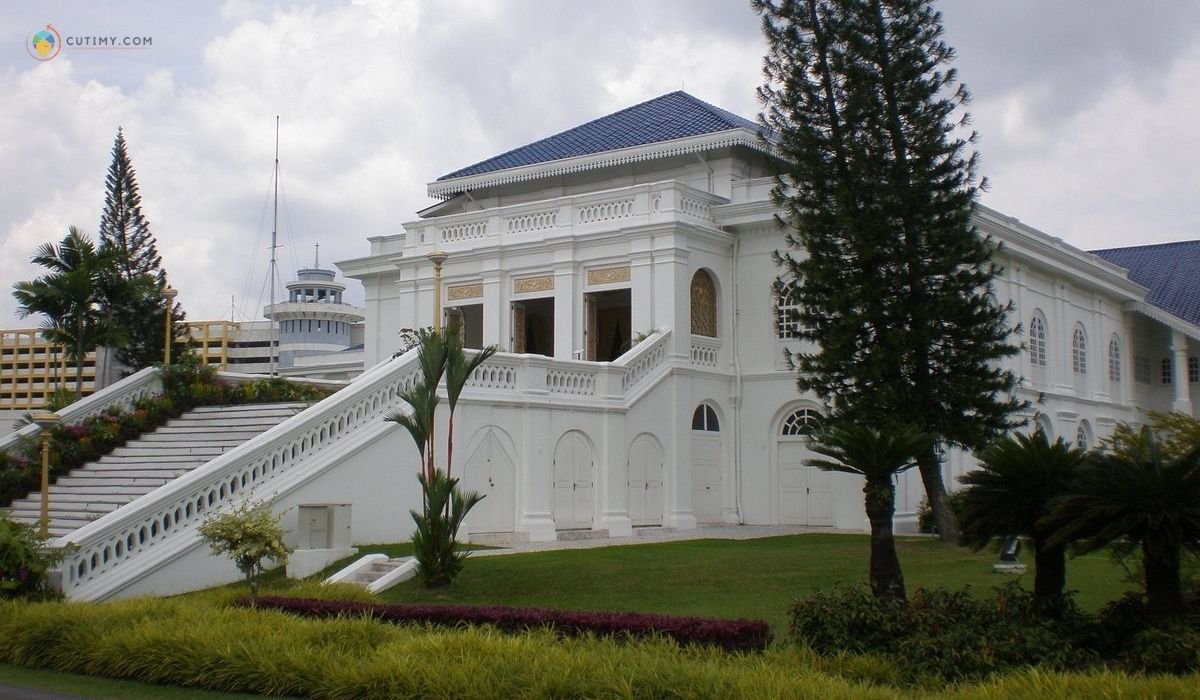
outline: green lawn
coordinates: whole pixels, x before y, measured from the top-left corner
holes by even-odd
[[[392,602],[438,602],[590,610],[608,610],[765,619],[779,632],[786,630],[788,606],[794,599],[842,583],[866,582],[869,545],[865,535],[809,534],[746,540],[698,540],[469,558],[459,579],[450,589],[429,591],[414,579],[385,592],[381,597]],[[1012,576],[992,573],[993,552],[976,553],[927,538],[901,538],[897,544],[908,588],[943,586],[954,589],[969,585],[983,594],[1010,580]],[[1079,590],[1078,603],[1092,612],[1130,589],[1123,570],[1103,555],[1072,560],[1068,569],[1068,587]],[[1023,585],[1032,586],[1032,568],[1020,578]]]

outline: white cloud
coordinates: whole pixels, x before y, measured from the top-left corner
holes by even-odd
[[[323,0],[300,5],[228,0],[217,9],[201,4],[177,7],[161,27],[154,25],[155,49],[115,59],[77,52],[39,65],[14,49],[0,66],[0,154],[7,166],[0,190],[0,272],[6,285],[39,274],[27,261],[37,244],[60,239],[70,223],[94,233],[103,202],[103,183],[117,126],[124,126],[148,217],[179,299],[194,319],[227,317],[232,294],[245,312],[257,316],[271,218],[263,219],[272,169],[275,115],[281,115],[280,141],[287,227],[282,226],[281,275],[311,260],[312,244],[319,241],[323,263],[364,255],[368,236],[392,233],[428,203],[424,183],[452,170],[681,86],[698,97],[753,118],[762,51],[757,17],[741,3],[683,1],[591,3]],[[1134,36],[1172,34],[1142,56],[1104,31],[1071,33],[1078,46],[1062,47],[1052,25],[1005,42],[982,20],[1018,27],[1038,12],[1040,4],[1022,0],[1005,13],[982,3],[947,2],[948,40],[962,50],[964,75],[981,99],[973,108],[992,190],[984,201],[1084,247],[1196,235],[1196,177],[1185,156],[1198,152],[1190,123],[1198,105],[1189,90],[1200,75],[1193,23],[1127,16]],[[54,21],[69,22],[69,12],[95,13],[90,2],[62,4]],[[1151,79],[1133,83],[1141,59],[1161,68]],[[0,292],[0,319],[12,319],[12,296]],[[182,35],[194,26],[208,33],[199,41]],[[24,15],[4,24],[37,26]],[[1058,12],[1052,22],[1067,22],[1073,13]]]

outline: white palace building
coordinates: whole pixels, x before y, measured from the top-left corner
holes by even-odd
[[[207,510],[252,494],[284,513],[294,546],[332,560],[342,544],[405,540],[413,528],[407,511],[419,505],[417,452],[408,433],[382,417],[405,406],[397,395],[419,375],[414,350],[396,357],[402,329],[433,325],[437,292],[431,252],[445,253],[440,276],[442,313],[463,326],[468,345],[502,348],[469,382],[456,415],[453,474],[486,496],[465,523],[473,541],[550,540],[581,529],[593,536],[627,536],[639,528],[693,528],[706,523],[787,524],[850,530],[866,529],[859,478],[811,469],[801,428],[824,410],[815,397],[799,394],[783,350],[798,347],[794,328],[781,320],[771,285],[778,273],[771,254],[784,245],[771,200],[771,161],[753,122],[676,91],[447,174],[427,186],[436,203],[397,233],[370,238],[366,256],[336,263],[344,275],[366,287],[364,372],[333,396],[195,470],[63,537],[79,547],[66,564],[64,587],[70,597],[88,599],[178,591],[237,578],[232,566],[208,555],[193,527]],[[1010,360],[1036,413],[1028,416],[1052,435],[1092,447],[1120,421],[1139,422],[1147,409],[1194,412],[1200,393],[1200,241],[1086,252],[981,205],[974,216],[978,229],[1003,244],[996,293],[1012,300],[1024,351]],[[912,472],[899,482],[897,526],[911,529],[923,490]],[[329,522],[337,533],[313,544],[307,517],[329,503],[340,507]],[[943,470],[949,487],[973,464],[969,454],[950,453]]]

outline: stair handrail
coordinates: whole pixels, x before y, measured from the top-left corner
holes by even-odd
[[[158,367],[147,367],[61,409],[56,412],[63,423],[72,423],[105,413],[112,407],[131,408],[139,399],[160,395],[162,391],[161,375]],[[40,434],[41,429],[35,424],[29,424],[14,432],[0,438],[0,452],[10,452],[18,446],[23,438],[34,438]]]
[[[370,423],[379,423],[389,413],[404,405],[399,395],[419,381],[421,374],[416,347],[403,355],[380,363],[355,379],[347,387],[190,472],[58,539],[58,545],[70,545],[70,552],[62,563],[61,585],[69,598],[72,592],[106,574],[113,574],[144,552],[178,534],[193,532],[210,512],[242,502],[246,498],[271,496],[270,484],[279,477],[293,473],[318,457],[318,453]],[[620,371],[619,381],[627,394],[665,363],[668,331],[658,331],[610,365]],[[527,384],[516,381],[503,389],[522,393]],[[496,356],[502,366],[508,360],[530,358],[505,354]]]
[[[391,359],[369,370],[356,382],[194,470],[112,512],[58,539],[58,545],[71,545],[72,551],[62,562],[62,587],[68,593],[104,573],[115,569],[178,532],[198,526],[208,512],[240,502],[250,493],[269,484],[275,477],[292,471],[322,449],[366,423],[381,420],[398,402],[399,394],[417,380],[419,370],[415,349],[400,358]]]

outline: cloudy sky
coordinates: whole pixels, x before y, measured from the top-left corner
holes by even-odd
[[[170,277],[191,319],[251,318],[265,302],[275,118],[279,114],[283,202],[280,215],[282,277],[311,262],[318,242],[322,264],[367,254],[366,237],[397,232],[428,203],[424,184],[459,167],[680,87],[700,98],[753,118],[763,45],[756,15],[741,0],[436,0],[326,0],[299,3],[244,1],[179,3],[152,0],[7,0],[0,10],[0,328],[35,324],[15,318],[11,284],[40,274],[27,260],[40,243],[59,240],[72,223],[94,234],[103,204],[104,179],[117,126],[124,126],[148,218]],[[959,52],[959,71],[976,96],[972,108],[989,189],[982,202],[1084,249],[1200,238],[1200,128],[1200,3],[1190,0],[1131,3],[1126,0],[943,0],[947,39]],[[54,60],[36,62],[25,44],[48,23],[72,43],[98,36],[150,38],[148,48],[103,51],[66,45]],[[361,290],[351,281],[351,299],[361,301]]]

